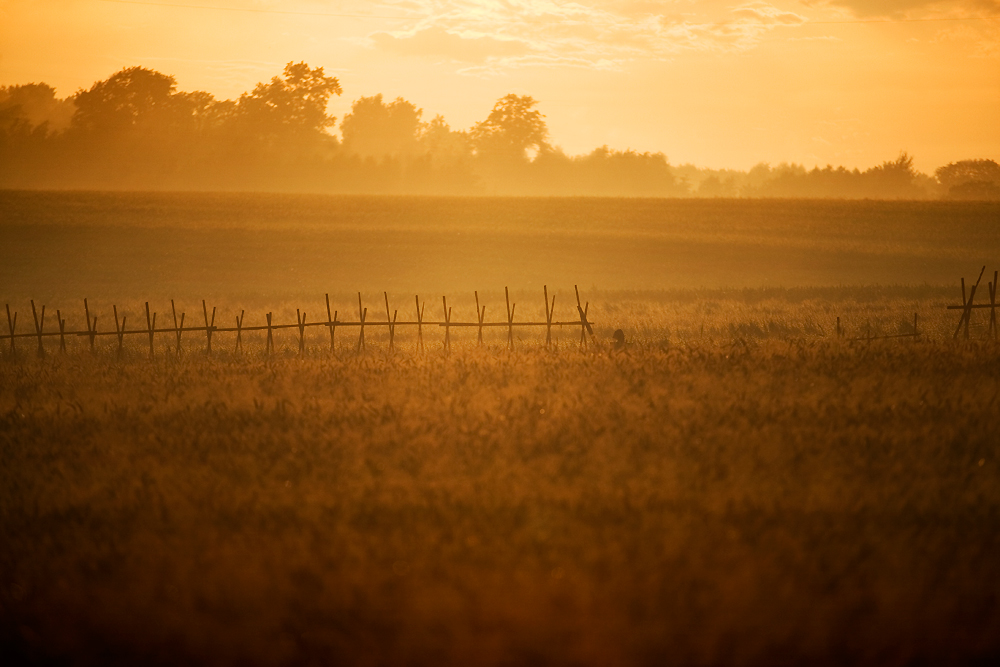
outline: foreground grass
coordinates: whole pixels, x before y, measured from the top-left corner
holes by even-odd
[[[1000,359],[995,345],[910,341],[859,343],[739,339],[734,343],[636,346],[624,354],[524,349],[511,354],[460,349],[447,358],[439,354],[266,360],[188,356],[122,362],[81,354],[45,360],[5,359],[0,364],[0,646],[13,661],[127,664],[583,664],[964,663],[1000,657],[1000,440],[997,429]]]

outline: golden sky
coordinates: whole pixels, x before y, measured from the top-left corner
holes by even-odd
[[[426,121],[440,112],[456,130],[485,118],[496,99],[510,92],[536,97],[549,125],[552,143],[575,155],[607,143],[611,148],[664,152],[672,163],[745,169],[759,162],[868,167],[908,150],[923,172],[960,158],[1000,158],[1000,0],[782,0],[764,1],[622,0],[387,0],[379,3],[342,0],[0,0],[0,85],[45,81],[64,97],[127,66],[140,65],[176,76],[180,90],[204,90],[228,99],[281,72],[286,62],[303,60],[340,78],[345,94],[331,104],[331,113],[341,118],[356,98],[379,93],[390,99],[400,96],[423,108]]]

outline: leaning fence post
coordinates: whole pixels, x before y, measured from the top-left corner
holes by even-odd
[[[300,335],[299,340],[299,354],[301,357],[304,353],[304,335],[306,316],[303,311],[300,318],[299,309],[297,309],[297,317],[298,327]]]
[[[120,359],[123,349],[123,339],[125,328],[125,324],[126,316],[123,314],[120,328],[118,322],[116,305],[113,305],[113,309],[115,321],[116,332],[119,344],[117,354]]]
[[[513,323],[514,309],[516,304],[512,307],[510,303],[508,287],[505,286],[505,295],[507,311],[508,327],[508,342],[509,350],[513,351]]]
[[[483,323],[485,311],[485,306],[480,310],[478,295],[478,291],[475,291],[476,306],[476,310],[478,322],[478,344],[481,348],[483,344]]]
[[[41,319],[40,321],[36,311],[34,302],[31,299],[31,304],[38,344],[38,348],[37,353],[39,357],[44,357],[44,350],[42,336],[44,323],[45,305],[42,306],[41,315]]]
[[[592,339],[594,335],[592,327],[587,318],[589,310],[589,302],[582,308],[579,293],[578,286],[574,285],[577,303],[578,312],[581,319],[581,343],[585,348],[587,345],[587,340],[586,335],[589,333]]]
[[[546,322],[546,347],[551,347],[551,337],[552,319],[554,311],[555,294],[552,298],[551,305],[548,299],[547,292],[547,286],[543,285],[543,290],[545,302]]]
[[[154,357],[154,341],[155,321],[156,313],[153,313],[151,320],[150,315],[149,302],[145,302],[145,307],[147,323],[147,327],[149,338],[149,352],[151,361]]]
[[[203,311],[206,327],[206,333],[207,343],[206,354],[211,355],[212,350],[211,346],[212,338],[212,334],[214,330],[214,321],[216,313],[216,307],[213,306],[213,311],[210,323],[207,311],[207,306],[205,300],[203,300]]]
[[[364,328],[367,312],[367,308],[363,308],[362,303],[361,292],[358,293],[359,308],[360,326],[359,339],[357,349],[358,352],[365,350]]]
[[[57,322],[59,326],[60,336],[60,352],[64,353],[66,352],[65,337],[65,319],[61,318],[61,313],[59,309],[57,309]]]
[[[990,298],[990,316],[989,329],[988,333],[992,333],[995,341],[997,340],[996,303],[998,277],[999,271],[995,271],[993,282],[989,284]]]
[[[185,313],[182,312],[179,325],[178,323],[174,301],[175,300],[171,299],[171,304],[176,340],[176,353],[179,355],[181,351],[181,342]]]
[[[241,339],[243,318],[244,319],[245,310],[241,310],[240,316],[236,317],[237,333],[235,351],[242,351],[242,343]]]
[[[446,297],[442,296],[443,307],[445,322],[445,332],[444,349],[446,353],[450,351],[450,323],[451,309],[448,308],[446,301]]]
[[[968,296],[968,301],[965,300],[966,291],[964,278],[961,279],[964,306],[962,319],[961,319],[953,337],[956,340],[964,324],[964,335],[965,339],[969,339],[969,327],[975,294],[986,267],[984,265],[976,282],[971,289]]]
[[[267,327],[266,354],[268,355],[272,354],[273,350],[272,323],[272,313],[268,312],[266,315]]]
[[[424,347],[422,337],[422,318],[424,310],[420,303],[419,295],[415,295],[417,317],[418,333],[418,350],[423,351]]]
[[[331,311],[329,299],[329,294],[325,294],[326,300],[326,307],[328,315],[328,320],[327,325],[329,329],[330,337],[330,348],[332,354],[334,351],[335,330],[337,318],[337,313],[335,312],[331,320]]]
[[[93,354],[95,345],[96,330],[97,316],[94,316],[93,320],[93,324],[91,324],[91,320],[89,314],[89,309],[87,299],[84,299],[85,307],[85,314],[90,346],[90,350]]]
[[[16,353],[15,342],[15,337],[14,337],[16,325],[17,313],[15,312],[12,320],[9,304],[6,304],[6,308],[8,323],[10,334],[10,350],[12,354]]]
[[[384,294],[386,309],[389,333],[389,350],[394,351],[394,333],[396,317],[396,314],[393,314],[390,320],[390,313],[387,295],[387,291]],[[398,313],[397,309],[396,313]]]

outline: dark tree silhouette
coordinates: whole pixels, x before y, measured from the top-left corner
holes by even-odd
[[[422,110],[400,97],[388,104],[383,103],[382,94],[371,97],[362,97],[353,103],[351,112],[344,117],[340,124],[345,150],[363,157],[402,156],[412,156],[420,151],[419,139],[424,125],[421,121]]]
[[[88,91],[80,90],[73,97],[76,108],[72,121],[72,130],[88,134],[119,133],[139,126],[157,124],[174,110],[172,96],[177,85],[174,77],[141,67],[132,67],[124,69],[105,80],[94,84]]]
[[[284,136],[294,135],[305,136],[323,134],[327,128],[335,124],[335,118],[327,114],[327,106],[331,95],[341,95],[342,89],[337,78],[326,76],[322,67],[312,69],[304,62],[297,63],[289,62],[284,69],[282,77],[273,77],[269,83],[259,83],[251,93],[243,93],[234,112],[243,130],[248,130],[259,135]]]
[[[956,161],[934,171],[938,181],[947,190],[949,198],[977,200],[986,199],[992,200],[1000,199],[1000,166],[995,161],[986,159]]]
[[[537,103],[532,97],[509,94],[497,101],[488,117],[474,126],[470,132],[473,145],[479,155],[511,158],[524,160],[529,149],[543,151],[548,149],[547,139],[548,131],[542,114],[533,108]]]

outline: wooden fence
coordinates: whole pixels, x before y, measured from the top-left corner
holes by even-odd
[[[962,312],[958,325],[952,338],[957,339],[964,328],[964,338],[969,340],[969,330],[971,317],[973,309],[990,309],[988,328],[986,333],[987,337],[992,336],[993,340],[998,340],[998,329],[996,316],[998,283],[998,271],[994,271],[993,281],[988,283],[989,303],[979,304],[974,304],[974,299],[984,273],[987,266],[983,266],[976,283],[972,287],[966,299],[966,288],[965,279],[961,277],[962,304],[947,306],[948,310],[961,310]]]
[[[150,311],[149,301],[145,302],[146,329],[128,329],[125,314],[119,319],[117,306],[113,304],[114,330],[98,331],[98,317],[90,312],[88,300],[84,299],[86,330],[68,331],[60,310],[56,310],[57,330],[44,331],[46,306],[37,309],[32,299],[31,304],[34,332],[17,333],[17,312],[12,313],[8,303],[6,310],[9,334],[0,335],[0,340],[9,339],[10,353],[16,353],[17,338],[36,338],[38,356],[45,355],[44,338],[59,337],[59,351],[66,352],[66,338],[87,338],[92,352],[98,337],[116,336],[118,355],[122,353],[126,336],[147,336],[150,359],[155,356],[155,338],[157,334],[172,334],[177,353],[181,351],[183,334],[201,332],[206,335],[206,352],[211,355],[214,333],[235,333],[235,351],[243,351],[243,332],[266,331],[265,353],[269,355],[274,352],[274,330],[298,329],[298,353],[305,353],[305,330],[311,327],[327,327],[330,335],[330,351],[334,351],[335,335],[338,328],[359,328],[356,351],[366,350],[365,328],[388,327],[389,350],[395,350],[395,335],[397,327],[416,327],[418,351],[424,349],[424,327],[444,328],[443,348],[448,352],[451,348],[451,328],[478,328],[478,345],[483,345],[484,328],[503,327],[507,329],[507,347],[512,350],[514,346],[514,329],[522,327],[546,327],[546,347],[552,345],[552,327],[580,326],[580,344],[585,347],[594,336],[592,322],[588,320],[589,302],[581,304],[579,290],[575,285],[577,320],[565,321],[554,320],[555,294],[550,298],[544,285],[545,321],[514,321],[516,304],[511,303],[509,292],[505,286],[506,320],[502,322],[485,322],[486,306],[480,304],[478,292],[474,292],[476,303],[476,322],[452,321],[452,308],[448,306],[447,297],[442,296],[443,320],[424,320],[426,302],[415,296],[415,320],[398,320],[399,309],[390,310],[388,294],[384,293],[386,321],[368,320],[368,308],[363,305],[362,294],[358,293],[358,321],[339,320],[339,311],[331,311],[329,294],[325,295],[327,320],[307,321],[307,313],[296,309],[296,323],[280,324],[274,321],[272,311],[265,314],[266,325],[245,326],[245,311],[235,318],[235,327],[215,326],[216,307],[209,312],[206,301],[202,301],[204,326],[184,326],[185,313],[177,314],[173,299],[171,305],[172,327],[156,328],[157,313]]]

